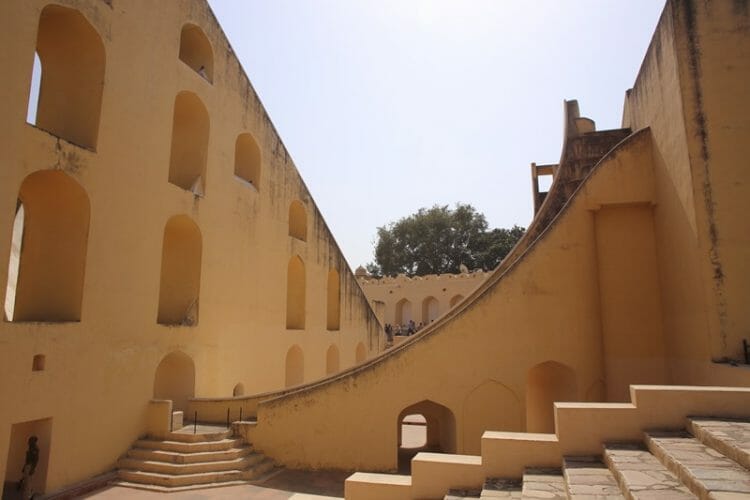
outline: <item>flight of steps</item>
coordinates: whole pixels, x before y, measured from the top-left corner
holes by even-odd
[[[208,432],[193,434],[185,432],[172,432],[166,440],[146,439],[138,440],[118,463],[118,485],[167,492],[179,491],[198,487],[221,486],[244,483],[256,479],[272,470],[274,466],[273,462],[255,451],[241,438],[233,437],[229,430],[218,432]]]
[[[527,468],[521,480],[488,478],[482,490],[450,490],[444,500],[513,498],[524,499],[599,499],[660,500],[705,499],[728,500],[750,499],[750,420],[707,418],[689,418],[687,430],[664,432],[659,431],[645,432],[645,443],[604,443],[601,456],[564,456],[561,469],[541,469]]]

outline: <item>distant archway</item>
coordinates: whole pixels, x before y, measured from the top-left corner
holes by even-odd
[[[326,375],[336,374],[339,370],[339,350],[335,345],[331,345],[328,349],[326,355]]]
[[[398,457],[399,471],[409,470],[411,458],[420,451],[426,451],[446,453],[456,453],[456,427],[454,413],[447,407],[429,400],[424,400],[405,408],[399,413],[397,421],[398,447]],[[421,434],[421,429],[414,426],[425,425],[424,442],[422,446],[420,441],[414,442],[415,437],[419,440],[421,436],[408,435],[404,436],[404,431],[414,431]],[[404,443],[411,446],[407,447]]]
[[[425,325],[429,324],[437,318],[439,314],[439,304],[436,298],[431,295],[423,300],[422,305],[422,321]]]
[[[154,399],[165,399],[173,401],[173,410],[187,410],[188,399],[194,397],[195,383],[195,368],[193,360],[186,354],[180,351],[173,351],[165,356],[158,365],[155,372],[153,394]]]
[[[257,189],[259,189],[260,174],[261,168],[261,152],[257,143],[251,134],[247,133],[242,133],[236,138],[235,153],[235,160],[234,175],[250,183]]]
[[[286,329],[305,329],[306,290],[306,281],[304,261],[298,256],[293,256],[288,263],[287,280],[286,324]]]
[[[208,111],[198,96],[192,92],[182,91],[175,97],[169,172],[168,181],[176,186],[200,196],[204,195],[210,122]]]
[[[294,345],[287,352],[285,364],[285,387],[289,387],[299,385],[304,382],[304,355],[302,350],[299,346]]]
[[[27,176],[22,183],[19,191],[12,235],[5,303],[6,318],[10,321],[30,321],[51,322],[80,321],[81,315],[90,213],[89,199],[85,190],[70,176],[60,170],[45,170],[35,172]]]
[[[412,305],[409,300],[404,298],[397,302],[395,308],[395,325],[404,325],[408,323],[412,318]]]
[[[179,59],[191,68],[197,73],[209,82],[213,82],[213,53],[211,45],[207,37],[201,28],[193,24],[185,24],[182,29],[181,33],[180,42]]]
[[[195,326],[198,322],[199,300],[201,269],[202,241],[200,230],[193,220],[187,215],[178,215],[170,218],[165,225],[163,241],[158,316],[157,320],[159,324],[172,325]]]
[[[530,369],[527,376],[526,397],[526,431],[537,433],[555,433],[554,418],[554,402],[577,401],[577,383],[575,371],[566,365],[553,361],[548,361],[539,364]]]
[[[289,236],[291,236],[302,241],[306,241],[306,233],[307,229],[306,218],[306,211],[304,205],[299,200],[295,200],[290,204],[289,211]]]
[[[40,61],[41,77],[37,103],[30,103],[30,107],[36,104],[36,115],[34,121],[36,126],[70,142],[91,149],[96,150],[104,82],[106,54],[101,38],[98,33],[85,17],[77,10],[57,5],[48,5],[42,10],[39,21],[36,50]]]
[[[357,345],[355,355],[355,360],[357,364],[364,362],[366,359],[366,350],[365,345],[361,342],[360,341]]]
[[[449,304],[450,307],[454,307],[457,304],[462,300],[464,299],[464,296],[459,294],[451,298]]]
[[[327,284],[327,330],[332,331],[336,331],[340,329],[340,280],[339,273],[334,269],[330,269],[328,273]]]

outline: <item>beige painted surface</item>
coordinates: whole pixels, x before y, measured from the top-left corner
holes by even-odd
[[[0,478],[5,477],[13,424],[51,418],[51,443],[46,492],[111,469],[138,436],[163,424],[163,411],[150,411],[152,397],[176,396],[176,406],[186,405],[189,392],[171,364],[163,365],[165,377],[156,382],[157,365],[170,353],[179,352],[194,364],[194,396],[231,397],[238,383],[248,395],[282,389],[286,382],[285,359],[293,345],[304,355],[303,383],[323,377],[335,366],[328,362],[331,345],[338,351],[338,370],[353,366],[357,357],[373,357],[383,346],[382,330],[288,154],[206,3],[201,0],[104,2],[100,0],[61,0],[49,8],[44,0],[0,1],[0,63],[3,67],[0,187],[0,282],[6,287],[18,198],[24,203],[25,221],[13,315],[17,321],[0,323]],[[303,328],[287,329],[287,270],[291,258],[304,263],[304,288],[296,297]],[[35,48],[42,59],[42,92],[35,126],[25,123]],[[34,355],[45,355],[45,370],[31,371]]]
[[[628,92],[624,111],[625,139],[606,152],[590,174],[582,171],[579,159],[601,147],[592,121],[578,116],[576,103],[568,103],[563,156],[550,192],[523,239],[493,274],[460,304],[428,328],[364,366],[323,383],[258,404],[257,446],[283,463],[299,467],[357,467],[363,470],[393,470],[396,463],[397,431],[385,424],[411,405],[427,400],[447,409],[440,427],[456,422],[456,453],[477,454],[482,431],[552,431],[551,401],[627,401],[629,383],[750,385],[750,371],[714,361],[741,359],[741,338],[747,337],[747,288],[750,283],[740,264],[748,261],[747,231],[740,228],[749,198],[745,155],[750,118],[743,89],[750,74],[748,51],[750,13],[729,4],[669,1],[633,89]],[[469,395],[476,391],[499,395],[479,403]],[[343,423],[357,421],[369,429],[366,435]],[[314,422],[315,433],[296,432],[304,423]],[[576,190],[565,185],[578,175],[584,180]],[[539,372],[551,362],[560,369]],[[418,314],[414,304],[400,310]],[[511,409],[507,419],[499,417],[504,408]],[[337,443],[353,443],[359,446],[341,448]],[[325,410],[335,404],[334,415]]]
[[[407,325],[410,319],[419,324],[428,325],[460,302],[486,280],[490,273],[479,270],[470,273],[431,275],[410,278],[404,275],[375,279],[368,276],[363,268],[358,268],[357,278],[370,303],[382,302],[384,306],[382,323],[394,325]]]

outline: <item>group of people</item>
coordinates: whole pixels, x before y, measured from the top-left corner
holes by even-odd
[[[423,322],[415,323],[414,320],[409,320],[408,323],[400,325],[399,324],[395,325],[395,329],[390,323],[386,323],[385,327],[385,331],[388,341],[392,341],[394,335],[399,336],[409,336],[421,330],[424,326]]]

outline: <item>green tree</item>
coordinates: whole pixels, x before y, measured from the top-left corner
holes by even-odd
[[[404,273],[409,276],[420,276],[428,274],[459,273],[461,264],[470,269],[490,270],[497,266],[524,233],[525,229],[518,226],[508,229],[488,229],[486,218],[469,204],[458,204],[451,210],[447,205],[421,209],[416,213],[378,228],[375,249],[375,261],[366,266],[371,274],[378,276]]]

